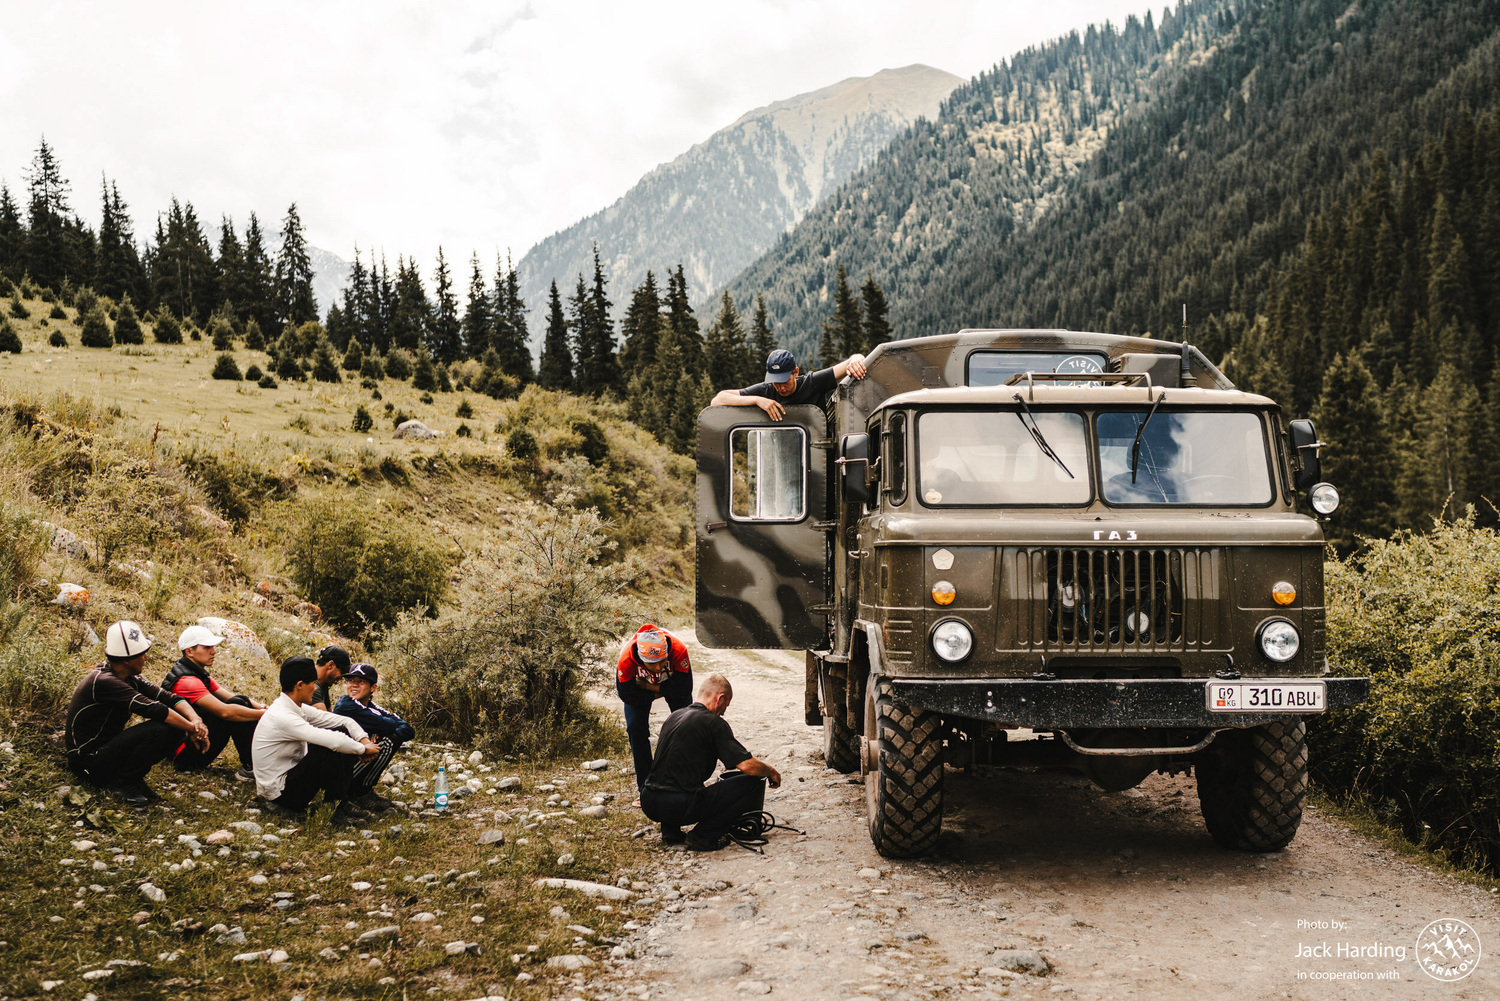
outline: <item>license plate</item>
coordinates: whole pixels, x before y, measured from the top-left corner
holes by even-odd
[[[1270,712],[1303,713],[1322,712],[1327,708],[1325,683],[1321,681],[1215,681],[1208,682],[1206,689],[1207,708],[1211,712]]]

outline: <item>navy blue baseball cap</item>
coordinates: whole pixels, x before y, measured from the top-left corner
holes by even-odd
[[[776,349],[769,354],[766,365],[767,377],[768,382],[777,384],[789,381],[792,377],[793,370],[797,367],[795,357],[788,349]]]

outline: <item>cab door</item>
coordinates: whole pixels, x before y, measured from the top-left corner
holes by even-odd
[[[783,420],[773,421],[757,407],[711,407],[700,413],[697,435],[696,638],[706,646],[726,648],[811,649],[826,647],[828,634],[828,453],[824,445],[826,417],[820,408],[805,405],[789,407]]]

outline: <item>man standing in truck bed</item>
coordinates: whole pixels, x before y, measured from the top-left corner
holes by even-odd
[[[721,390],[711,401],[712,406],[758,406],[775,421],[784,417],[786,406],[802,404],[823,405],[838,382],[847,374],[861,380],[866,375],[865,356],[858,353],[831,367],[816,371],[805,377],[801,377],[794,355],[787,349],[776,349],[768,355],[766,378],[764,382],[739,390]]]

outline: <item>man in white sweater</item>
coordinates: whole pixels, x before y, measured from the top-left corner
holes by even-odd
[[[317,686],[317,668],[310,657],[292,657],[279,668],[282,694],[267,708],[256,728],[252,751],[257,791],[275,814],[301,819],[314,796],[321,790],[326,800],[340,802],[332,820],[337,823],[353,823],[363,814],[350,802],[352,770],[357,759],[379,755],[380,748],[354,720],[308,706]]]

